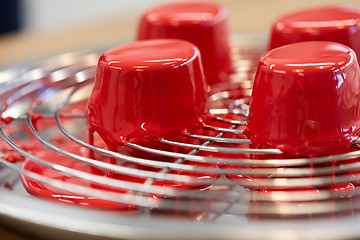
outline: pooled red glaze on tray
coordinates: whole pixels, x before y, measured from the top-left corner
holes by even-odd
[[[132,212],[138,209],[136,200],[131,204],[120,203],[92,196],[90,189],[88,195],[75,193],[68,190],[60,189],[40,182],[32,179],[22,174],[22,180],[27,191],[32,194],[39,197],[58,202],[92,208],[107,209],[113,209]],[[44,149],[34,153],[35,156],[44,160],[49,163],[54,163],[77,170],[112,179],[116,179],[128,182],[129,186],[133,183],[145,183],[150,178],[117,173],[99,168],[64,156],[49,149]],[[126,194],[132,194],[131,190],[107,186],[102,185],[98,183],[74,177],[35,162],[27,158],[22,166],[23,170],[30,171],[52,179],[59,180],[65,183],[69,183],[90,188],[96,190],[100,190],[111,193]],[[179,182],[167,180],[155,180],[148,186],[158,186],[175,190],[181,195],[181,190],[195,189],[197,191],[210,186],[201,181],[216,179],[219,175],[215,173],[189,172],[181,170],[170,170],[170,173],[179,175],[193,177],[194,181],[190,183]],[[147,159],[154,159],[155,156],[158,161],[174,161],[173,159],[150,154],[123,146],[119,150],[122,154]],[[83,157],[89,157],[90,150],[73,142],[69,142],[59,147],[63,150]],[[162,169],[129,162],[118,160],[116,164],[134,169],[139,169],[156,173]],[[167,197],[160,193],[149,193],[149,198],[160,200]],[[214,167],[209,164],[189,162],[182,163],[193,166],[204,167]],[[108,163],[110,158],[102,155],[96,154],[94,159]],[[156,143],[152,147],[162,150],[168,150],[170,146]],[[106,148],[100,138],[95,138],[95,145],[102,148]],[[139,144],[144,141],[134,141]]]
[[[285,15],[277,19],[273,24],[269,47],[271,49],[292,43],[306,41],[331,41],[341,43],[350,47],[353,49],[359,58],[360,54],[360,10],[355,8],[336,6],[332,6],[330,7],[322,7],[298,11]]]
[[[202,2],[188,2],[184,3],[174,3],[166,4],[150,9],[144,13],[140,21],[138,32],[138,40],[161,38],[173,38],[185,40],[194,43],[200,50],[206,79],[209,84],[213,84],[223,82],[228,80],[228,74],[233,71],[230,55],[229,32],[227,21],[228,16],[228,12],[226,8],[216,3]]]
[[[254,148],[278,148],[291,157],[311,157],[348,152],[353,141],[357,136],[360,125],[360,73],[355,54],[349,47],[341,44],[329,42],[318,42],[314,41],[292,44],[275,49],[265,54],[260,60],[256,74],[250,108],[247,133],[250,137]]]
[[[89,195],[77,194],[42,183],[22,175],[22,181],[27,191],[36,196],[50,200],[71,204],[79,205],[85,207],[108,209],[131,210],[137,209],[136,205],[118,203],[101,199],[96,197],[91,196],[89,191]],[[67,175],[57,170],[52,169],[27,159],[22,166],[23,170],[25,170],[36,173],[48,178],[58,180],[65,183],[69,183],[91,188],[94,189],[126,194],[126,193],[130,192],[124,189],[118,189],[104,186],[100,184],[70,176]],[[34,153],[35,156],[44,160],[50,163],[56,163],[60,161],[58,164],[74,169],[100,176],[106,176],[107,172],[89,164],[74,160],[53,152],[53,151],[47,149]],[[89,150],[76,144],[69,143],[62,148],[63,150],[83,156],[87,156]]]
[[[184,130],[201,126],[204,119],[208,114],[208,104],[205,89],[205,82],[201,65],[199,51],[193,44],[180,40],[165,39],[167,40],[151,40],[135,42],[112,49],[104,53],[99,60],[94,88],[88,103],[87,120],[90,131],[96,131],[111,149],[120,144],[124,141],[136,137],[144,137],[157,138],[173,136],[180,136]]]

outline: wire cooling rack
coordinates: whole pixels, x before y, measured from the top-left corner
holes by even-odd
[[[109,151],[99,137],[89,135],[85,122],[86,101],[91,91],[98,59],[103,50],[62,54],[49,59],[0,71],[1,134],[0,207],[2,223],[18,229],[43,236],[48,236],[50,230],[59,232],[59,238],[66,236],[128,239],[153,238],[223,238],[227,239],[256,238],[267,239],[292,237],[328,239],[359,237],[355,224],[358,219],[360,176],[357,145],[353,144],[353,151],[341,155],[312,158],[285,159],[279,149],[251,149],[251,143],[244,134],[253,78],[258,61],[265,48],[262,41],[240,39],[234,42],[232,55],[236,71],[231,77],[231,84],[214,86],[209,93],[211,108],[211,121],[196,131],[188,131],[179,139],[136,139],[119,146],[116,152]],[[95,144],[89,145],[91,136]]]

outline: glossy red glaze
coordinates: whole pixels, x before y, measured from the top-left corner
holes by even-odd
[[[324,7],[299,11],[282,16],[273,23],[270,43],[268,48],[272,49],[284,45],[297,42],[308,41],[331,41],[341,43],[350,47],[356,52],[357,56],[360,56],[360,10],[352,8],[336,6]]]
[[[204,67],[206,80],[210,84],[219,83],[227,80],[227,75],[232,72],[232,66],[230,57],[229,32],[227,22],[228,12],[226,8],[216,3],[198,2],[189,2],[185,3],[172,3],[153,8],[144,13],[141,19],[138,32],[138,40],[161,38],[175,38],[189,41],[196,45],[200,50]]]
[[[137,137],[147,137],[156,138],[174,136],[180,136],[184,130],[201,125],[203,120],[208,114],[208,104],[205,90],[206,86],[201,65],[199,51],[193,44],[180,40],[164,39],[162,40],[149,40],[132,43],[109,50],[102,55],[99,61],[94,88],[88,103],[87,116],[88,127],[92,130],[96,131],[109,146],[121,145],[122,141]]]
[[[338,194],[346,196],[350,196],[354,193],[355,189],[355,185],[349,182],[348,182],[346,183],[334,183],[330,185],[329,185],[328,189],[332,192]]]
[[[339,43],[310,41],[288,45],[270,51],[263,56],[259,63],[255,78],[249,113],[247,133],[250,137],[254,148],[278,148],[291,157],[311,157],[348,152],[351,144],[358,131],[360,124],[360,72],[355,53],[348,47]]]

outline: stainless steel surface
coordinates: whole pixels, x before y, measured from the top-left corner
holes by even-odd
[[[113,152],[101,147],[89,144],[85,119],[85,105],[81,105],[90,94],[98,57],[103,50],[65,54],[33,64],[19,65],[0,72],[1,85],[0,92],[1,114],[0,134],[3,138],[0,177],[0,211],[2,223],[21,228],[30,233],[46,236],[52,231],[60,232],[58,237],[137,239],[147,238],[168,239],[196,238],[201,239],[319,239],[360,238],[360,232],[357,228],[360,189],[356,184],[352,191],[331,191],[331,186],[337,183],[357,183],[360,178],[358,157],[360,152],[356,150],[342,155],[299,159],[275,159],[282,154],[279,149],[250,149],[250,142],[242,132],[245,126],[252,80],[258,59],[264,50],[263,42],[239,38],[233,45],[233,58],[237,71],[232,77],[232,83],[228,85],[219,85],[209,94],[213,124],[203,126],[202,133],[187,133],[181,142],[168,139],[147,139],[166,147],[155,149],[139,143],[125,142],[124,148],[150,157],[145,158],[123,152]],[[46,201],[28,194],[21,183],[20,174],[39,183],[53,186],[57,189],[119,203],[137,205],[136,211],[91,209]],[[51,154],[56,152],[63,156],[105,171],[143,179],[139,182],[101,176],[63,165],[61,159],[55,162],[42,158],[24,146],[24,142],[37,142],[40,146],[39,151],[46,149]],[[127,190],[123,192],[95,188],[48,177],[22,168],[22,161],[9,161],[9,153],[16,154],[43,166],[75,179],[80,179],[107,187]],[[103,159],[113,158],[118,164],[91,158],[86,154],[67,152],[63,145],[70,142],[73,146],[90,149]],[[158,181],[175,182],[179,184],[195,184],[190,188],[181,189],[154,184]],[[42,126],[37,123],[39,116],[43,119],[50,119],[52,124]],[[78,104],[82,106],[79,111],[63,113],[64,109],[71,109]],[[67,140],[62,144],[51,139],[59,135]],[[202,179],[197,173],[208,175],[215,174],[217,176]],[[182,151],[167,150],[178,148]],[[136,168],[133,164],[145,167]],[[172,161],[163,161],[164,157]],[[155,202],[152,196],[158,196]]]

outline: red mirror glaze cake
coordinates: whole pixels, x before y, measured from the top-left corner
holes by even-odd
[[[336,6],[329,7],[323,7],[310,9],[299,11],[285,15],[277,19],[273,24],[269,48],[272,49],[288,44],[306,41],[331,41],[341,43],[350,47],[354,50],[358,57],[360,56],[360,10],[355,8]]]
[[[348,152],[360,126],[360,72],[355,52],[345,45],[331,42],[310,41],[292,44],[271,50],[262,57],[259,63],[255,78],[248,120],[248,127],[247,131],[255,148],[278,148],[288,155],[298,157],[310,157]]]
[[[122,141],[138,137],[146,137],[157,138],[181,135],[184,130],[201,125],[204,118],[208,113],[208,104],[205,89],[205,81],[202,69],[199,50],[193,44],[180,40],[164,39],[162,40],[153,40],[139,41],[114,48],[104,53],[99,60],[94,88],[88,102],[87,121],[90,131],[96,131],[108,146],[121,145]]]
[[[141,19],[138,34],[138,40],[161,38],[172,38],[185,40],[191,42],[197,46],[201,52],[206,79],[209,84],[219,83],[227,80],[227,75],[232,72],[232,66],[230,56],[229,33],[227,22],[228,12],[226,8],[216,3],[196,2],[189,2],[185,3],[174,3],[162,5],[151,9],[144,13]]]

